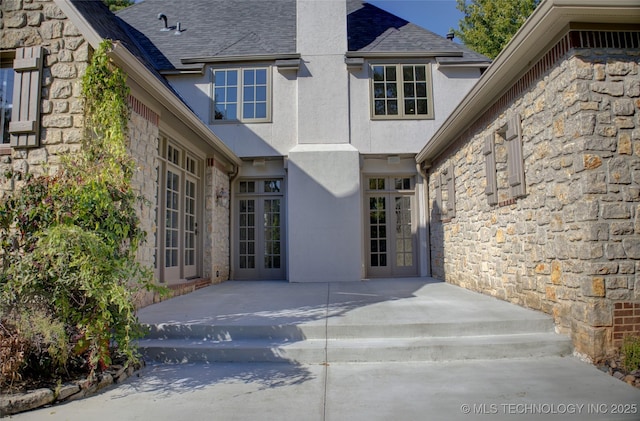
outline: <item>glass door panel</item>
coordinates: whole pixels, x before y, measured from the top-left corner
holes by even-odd
[[[196,250],[198,227],[196,219],[197,206],[196,203],[196,181],[187,177],[185,184],[185,200],[184,223],[184,278],[190,278],[197,275],[197,250]]]
[[[396,231],[395,235],[396,241],[396,246],[395,250],[397,267],[413,267],[413,255],[414,251],[411,221],[411,198],[406,196],[401,197],[395,197],[395,221]]]
[[[280,199],[264,199],[264,267],[268,269],[280,269],[281,265],[281,250],[280,243],[281,239],[280,232]]]
[[[386,215],[387,211],[386,206],[386,197],[370,197],[369,202],[370,239],[370,246],[369,263],[371,267],[387,267],[387,244]]]
[[[166,172],[165,207],[165,258],[164,260],[165,272],[170,279],[179,277],[179,268],[180,226],[179,222],[180,210],[180,175],[169,170]]]
[[[255,269],[256,259],[255,250],[256,240],[255,235],[256,231],[255,218],[255,200],[251,199],[245,199],[239,201],[239,269]]]

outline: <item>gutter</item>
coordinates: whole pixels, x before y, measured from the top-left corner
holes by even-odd
[[[444,122],[416,157],[417,162],[430,161],[437,157],[446,147],[472,125],[486,108],[492,104],[547,51],[556,40],[559,33],[568,27],[570,22],[627,23],[640,22],[640,8],[636,0],[552,0],[544,0],[537,8],[485,72],[468,94],[463,98],[460,104]]]
[[[283,60],[301,59],[301,55],[298,53],[294,53],[290,54],[283,54],[261,55],[237,56],[214,56],[192,57],[181,58],[180,60],[182,64],[196,64],[213,63],[244,62],[270,61]]]

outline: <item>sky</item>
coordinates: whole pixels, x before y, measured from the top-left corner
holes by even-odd
[[[464,16],[460,11],[456,9],[457,0],[366,0],[372,4],[435,33],[445,37],[451,28],[457,29],[459,20]],[[460,42],[457,38],[456,41]]]

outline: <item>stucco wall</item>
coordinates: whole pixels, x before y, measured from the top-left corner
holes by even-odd
[[[597,360],[613,350],[625,333],[640,334],[640,326],[631,315],[619,313],[640,300],[640,111],[639,55],[637,49],[574,49],[557,61],[549,60],[542,63],[543,71],[538,78],[526,77],[517,82],[522,90],[513,97],[504,96],[470,130],[435,161],[429,171],[430,222],[432,269],[434,277],[553,315],[561,331],[571,334],[577,351]],[[505,196],[499,186],[506,171],[507,150],[496,141],[496,155],[500,204],[489,206],[485,192],[487,183],[484,151],[485,135],[496,133],[515,114],[520,114],[526,188],[526,196],[514,201]],[[455,176],[455,218],[443,218],[435,205],[435,178],[453,162]]]

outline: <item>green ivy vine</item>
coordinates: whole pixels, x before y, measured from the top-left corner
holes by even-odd
[[[144,333],[135,316],[134,295],[142,288],[153,289],[151,272],[136,261],[136,251],[145,238],[136,210],[141,200],[130,184],[136,164],[127,152],[129,109],[127,98],[129,92],[124,74],[108,57],[112,44],[107,39],[97,48],[82,80],[86,134],[81,152],[65,157],[61,170],[52,175],[34,176],[25,175],[23,187],[0,201],[0,343],[12,358],[0,362],[0,386],[25,376],[62,378],[76,371],[93,373],[104,369],[116,359],[122,362],[135,362],[138,357],[133,341]]]

